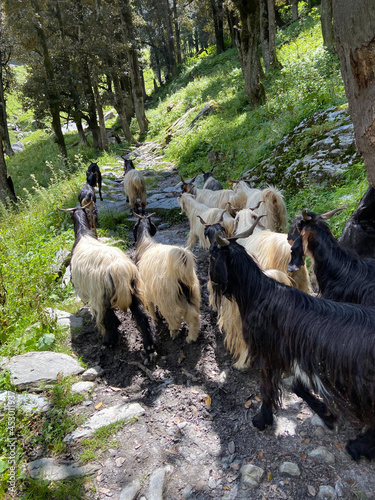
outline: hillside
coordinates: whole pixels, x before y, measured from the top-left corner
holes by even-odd
[[[104,202],[100,204],[99,235],[133,255],[133,225],[122,189],[122,155],[130,151],[137,167],[147,171],[146,183],[150,198],[171,197],[181,174],[185,179],[214,167],[215,176],[227,187],[232,179],[245,178],[259,188],[271,182],[283,189],[290,219],[304,207],[323,213],[345,202],[349,207],[329,223],[337,237],[367,186],[363,162],[354,149],[353,136],[337,60],[322,48],[318,11],[314,10],[308,18],[278,34],[278,56],[284,68],[266,76],[267,104],[253,111],[246,100],[236,50],[230,49],[216,57],[211,50],[187,62],[178,77],[156,93],[151,92],[146,106],[150,127],[144,148],[133,149],[125,142],[111,145],[108,153],[79,148],[75,132],[66,133],[69,155],[68,169],[58,157],[48,125],[37,130],[30,114],[22,114],[16,95],[12,106],[13,140],[24,142],[24,149],[6,161],[20,200],[17,208],[10,212],[1,207],[0,240],[0,356],[9,357],[36,351],[51,351],[75,356],[86,369],[99,365],[104,371],[95,380],[94,389],[82,395],[72,394],[71,387],[80,377],[59,378],[54,388],[44,387],[43,394],[53,406],[49,413],[29,415],[20,411],[17,417],[17,461],[20,466],[38,458],[55,457],[61,462],[95,463],[95,475],[60,483],[20,478],[19,498],[37,500],[44,498],[130,499],[132,494],[123,492],[133,479],[138,484],[137,494],[151,498],[150,489],[165,486],[165,499],[186,498],[288,498],[297,499],[317,496],[322,486],[321,498],[370,498],[375,490],[371,463],[354,463],[342,449],[356,431],[354,424],[342,420],[334,432],[325,430],[307,407],[288,392],[274,429],[260,434],[249,421],[259,403],[259,381],[256,367],[246,374],[236,371],[216,322],[216,315],[209,306],[206,286],[208,253],[195,247],[202,296],[201,331],[197,344],[185,344],[185,329],[173,342],[164,323],[158,328],[159,360],[145,371],[140,368],[142,343],[129,314],[120,314],[122,337],[118,350],[104,349],[98,340],[94,323],[74,294],[71,282],[62,279],[65,271],[64,258],[75,242],[71,219],[56,208],[75,206],[88,164],[96,160],[104,173]],[[146,413],[125,426],[121,423],[103,430],[90,441],[68,444],[63,439],[90,415],[118,404],[139,402]],[[163,243],[183,244],[189,229],[187,219],[174,208],[158,213],[158,237]],[[70,331],[48,312],[49,308],[79,316],[84,328]],[[258,466],[261,477],[257,489],[246,489],[250,464]],[[9,472],[6,454],[0,456],[0,470],[4,472],[0,488],[3,494]],[[11,391],[14,387],[8,371],[0,371],[0,389]],[[4,419],[0,425],[0,441],[6,443],[7,429]],[[116,118],[107,119],[107,128],[116,127]],[[209,103],[212,112],[199,116]],[[285,472],[285,462],[295,464]],[[325,450],[309,455],[322,445]],[[132,121],[132,132],[138,133]]]

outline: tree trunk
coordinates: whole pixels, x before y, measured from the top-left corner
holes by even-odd
[[[5,205],[9,205],[9,201],[16,202],[17,200],[14,191],[12,182],[8,180],[6,163],[5,161],[3,147],[3,139],[0,134],[0,202]]]
[[[148,129],[148,121],[146,117],[144,105],[142,84],[139,72],[138,58],[137,51],[134,45],[133,24],[132,12],[129,4],[129,0],[121,0],[121,10],[123,34],[126,47],[130,76],[132,84],[132,90],[135,112],[140,130],[140,134],[142,135],[146,133]]]
[[[171,77],[175,77],[177,73],[177,68],[175,54],[174,38],[172,26],[171,11],[169,5],[169,0],[164,0],[165,11],[166,23],[166,29],[167,27],[166,33],[167,39],[168,55],[167,59],[169,68],[168,69],[170,73]]]
[[[81,117],[77,117],[73,119],[76,125],[80,143],[83,148],[90,146],[88,141],[82,125],[82,119]]]
[[[93,83],[93,89],[99,121],[100,137],[100,145],[102,150],[108,150],[108,139],[106,131],[104,115],[101,98],[98,85],[97,75],[94,76]]]
[[[54,69],[53,63],[50,56],[46,37],[41,22],[35,26],[36,32],[41,46],[43,57],[43,62],[46,74],[46,78],[48,83],[47,88],[47,99],[52,118],[52,126],[55,136],[55,141],[58,146],[60,154],[67,159],[67,152],[63,133],[62,132],[60,118],[60,98],[59,93],[56,87]],[[39,6],[37,1],[33,0],[32,3],[37,20],[41,18]]]
[[[292,0],[292,19],[293,21],[297,21],[298,19],[298,0]]]
[[[346,94],[348,100],[350,114],[353,122],[356,141],[358,151],[363,155],[365,165],[370,184],[375,187],[375,109],[374,105],[375,99],[375,12],[373,0],[333,0],[333,22],[337,54],[340,60],[341,71],[344,82]]]
[[[332,11],[332,0],[321,0],[321,25],[323,40],[323,45],[331,52],[335,52],[335,47],[333,26]]]
[[[230,8],[225,7],[225,10],[231,37],[231,45],[233,48],[236,47],[238,48],[240,43],[239,31],[237,27],[238,25],[238,20],[234,11],[229,9]]]
[[[270,64],[271,68],[278,68],[278,69],[282,68],[282,65],[277,58],[276,45],[276,30],[277,28],[275,12],[275,0],[268,0],[268,10],[269,42]]]
[[[119,114],[121,124],[124,135],[127,141],[131,143],[137,143],[131,132],[127,118],[126,113],[123,96],[123,94],[118,76],[113,70],[112,78],[115,96],[115,103],[114,105],[118,114]]]
[[[94,149],[99,150],[101,149],[100,130],[97,120],[95,98],[92,86],[91,77],[89,67],[86,59],[83,64],[83,79],[85,87],[85,95],[87,100],[88,106],[88,116],[87,120],[90,131],[92,135],[93,141],[93,145]]]
[[[177,63],[180,64],[182,63],[181,49],[180,34],[180,29],[178,19],[177,8],[177,4],[176,0],[173,0],[173,8],[174,24],[174,28],[176,45],[175,47],[176,51]]]
[[[221,54],[225,49],[224,43],[223,20],[223,0],[211,0],[211,6],[214,24],[215,37],[216,41],[216,53]]]
[[[4,86],[2,74],[2,67],[1,52],[0,48],[0,134],[3,139],[3,142],[5,149],[6,154],[9,156],[15,155],[11,147],[8,127],[7,123],[6,102],[4,94]]]
[[[263,61],[264,66],[266,71],[270,69],[270,55],[269,32],[269,25],[268,4],[268,0],[260,0],[259,5],[260,3],[260,38],[262,51]]]
[[[259,4],[258,0],[235,0],[235,4],[239,10],[241,22],[241,30],[240,37],[241,41],[239,49],[239,58],[244,76],[246,93],[253,108],[254,108],[264,103],[266,99],[265,90],[261,82],[264,75],[260,60],[258,51],[260,26],[259,13]]]

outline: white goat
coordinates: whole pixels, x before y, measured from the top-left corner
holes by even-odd
[[[156,226],[150,221],[153,214],[143,217],[136,215],[138,220],[134,228],[134,235],[136,242],[136,262],[141,276],[146,286],[145,293],[147,310],[156,321],[155,306],[168,323],[170,334],[173,340],[180,330],[183,318],[189,327],[189,332],[185,342],[189,343],[197,339],[200,326],[200,321],[199,317],[201,296],[200,291],[200,286],[195,269],[195,260],[193,255],[189,250],[179,246],[159,244],[154,241],[152,237],[156,232]]]
[[[88,209],[80,207],[66,209],[62,211],[70,211],[74,223],[75,241],[72,251],[71,262],[71,277],[74,289],[83,302],[89,304],[95,318],[97,327],[102,335],[104,345],[115,345],[118,340],[118,329],[120,322],[112,309],[118,308],[124,311],[130,310],[136,323],[142,334],[144,347],[147,354],[146,361],[152,353],[155,336],[155,328],[143,308],[143,284],[136,266],[125,254],[120,248],[108,246],[97,240],[90,228],[90,213]]]
[[[226,210],[215,208],[209,208],[205,204],[197,202],[193,195],[186,193],[184,193],[177,198],[181,208],[181,212],[186,214],[189,218],[190,228],[187,244],[187,248],[191,251],[198,241],[200,246],[209,249],[210,243],[204,234],[204,227],[198,218],[201,217],[208,224],[212,224],[220,222],[225,228],[228,236],[232,235],[234,224],[234,218],[230,216]],[[210,192],[215,192],[213,191],[207,190]]]
[[[134,166],[132,160],[124,158],[124,170],[125,174],[124,181],[124,191],[133,212],[138,213],[139,209],[138,198],[140,201],[142,213],[144,216],[147,199],[146,187],[144,178],[141,172],[137,171]]]
[[[226,209],[228,202],[234,207],[238,209],[242,209],[246,206],[247,198],[246,192],[240,188],[236,191],[226,189],[215,191],[208,189],[196,189],[195,199],[200,203],[202,203],[209,207]]]
[[[291,256],[291,248],[286,233],[278,233],[262,228],[262,223],[258,223],[254,230],[253,234],[245,239],[241,238],[237,239],[237,243],[241,244],[251,256],[255,257],[262,270],[276,269],[281,271],[292,278],[295,287],[309,294],[312,293],[311,285],[307,269],[305,265],[301,267],[297,272],[290,273],[286,270]],[[234,225],[233,236],[244,231],[252,225],[257,216],[255,212],[250,209],[243,209],[236,214]],[[267,218],[263,217],[262,222]]]
[[[247,197],[246,205],[241,208],[251,208],[258,214],[264,214],[265,216],[262,220],[262,224],[268,229],[272,231],[283,231],[286,229],[287,221],[287,213],[285,201],[283,195],[276,187],[270,186],[262,190],[254,188],[250,188],[244,181],[239,181],[233,185],[233,190],[236,192],[241,191],[245,193]],[[260,205],[259,202],[263,202]],[[252,208],[257,206],[257,208]]]

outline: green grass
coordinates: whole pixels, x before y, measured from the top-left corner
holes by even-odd
[[[302,120],[323,109],[347,105],[337,58],[323,49],[318,12],[314,9],[311,15],[278,33],[278,57],[283,66],[281,70],[269,72],[264,81],[268,102],[256,109],[252,109],[244,91],[244,82],[236,49],[229,49],[217,57],[213,46],[198,57],[191,58],[183,66],[179,75],[155,94],[152,90],[152,75],[146,74],[148,91],[153,97],[147,104],[147,116],[151,126],[145,140],[163,143],[170,132],[170,141],[163,151],[165,160],[174,163],[186,179],[202,170],[208,171],[211,166],[206,155],[213,150],[224,153],[224,159],[215,170],[215,176],[226,186],[227,180],[236,178],[268,157],[284,135],[288,133]],[[111,145],[108,152],[99,152],[73,145],[79,140],[74,132],[66,136],[69,158],[68,166],[60,158],[49,128],[34,130],[32,113],[23,111],[17,96],[14,92],[8,98],[8,121],[19,125],[24,136],[25,150],[6,160],[19,200],[18,206],[11,210],[0,207],[0,355],[9,356],[35,350],[52,350],[69,353],[68,335],[44,310],[49,307],[75,312],[78,307],[71,284],[62,289],[60,279],[52,266],[56,253],[63,248],[71,250],[74,240],[73,226],[69,215],[58,211],[57,207],[71,207],[77,205],[77,195],[85,180],[85,171],[90,161],[97,161],[100,166],[117,166],[127,144]],[[316,212],[325,212],[345,203],[348,208],[331,219],[330,224],[336,237],[367,187],[364,165],[360,163],[345,172],[342,178],[329,185],[317,185],[307,180],[301,189],[291,184],[284,189],[290,219],[305,207]],[[61,454],[64,450],[63,437],[79,420],[79,416],[67,411],[76,401],[68,398],[69,382],[60,381],[52,393],[47,393],[53,402],[53,411],[47,416],[30,417],[20,413],[18,417],[18,429],[25,428],[24,434],[19,431],[18,456],[21,464],[26,457],[28,446],[53,444],[50,454]],[[93,486],[89,479],[55,484],[25,479],[24,499],[61,498],[89,498]],[[127,234],[131,226],[127,214],[114,214],[102,210],[99,222],[99,235],[112,237],[125,251],[128,245]],[[310,130],[290,150],[290,155],[308,155],[311,140],[321,134],[327,125],[323,123]],[[113,430],[106,436],[97,436],[86,445],[82,459],[89,460],[111,443]],[[218,103],[212,113],[200,119],[190,131],[187,126],[210,99]],[[168,222],[175,224],[187,219],[176,210],[168,212]],[[0,387],[9,389],[9,375],[5,371],[0,378]],[[173,123],[186,114],[185,127],[173,129]],[[0,470],[3,474],[3,494],[8,472],[1,457]],[[4,439],[6,431],[4,421],[0,421],[0,438]],[[24,68],[16,68],[16,78],[24,78]],[[137,135],[137,125],[134,119],[131,125],[133,133]],[[16,132],[11,132],[12,141],[20,139]],[[284,165],[291,159],[285,153]]]

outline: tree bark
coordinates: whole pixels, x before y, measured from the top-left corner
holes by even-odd
[[[11,147],[8,127],[7,123],[6,102],[4,94],[4,87],[2,74],[1,49],[0,50],[0,134],[2,138],[5,149],[6,154],[9,156],[15,155]]]
[[[259,0],[235,0],[235,4],[239,11],[241,23],[241,27],[239,53],[239,59],[244,76],[246,93],[253,108],[254,108],[264,103],[266,99],[265,90],[261,82],[264,75],[259,56],[258,48],[260,35],[259,4]]]
[[[140,134],[142,135],[146,133],[148,129],[148,121],[146,117],[144,105],[142,84],[139,71],[138,56],[137,51],[134,45],[134,34],[133,21],[131,9],[129,4],[129,0],[121,0],[121,10],[123,34],[129,66],[130,78],[131,78],[133,99],[136,116],[140,130]]]
[[[235,12],[227,7],[225,7],[225,10],[228,24],[231,37],[231,45],[234,49],[234,47],[239,47],[240,41],[239,31],[237,27],[238,25],[238,20],[236,15]]]
[[[335,46],[333,26],[333,21],[332,17],[333,13],[332,6],[332,0],[321,0],[321,24],[323,40],[323,45],[331,52],[335,52]]]
[[[273,68],[282,68],[282,65],[277,58],[276,45],[276,30],[277,28],[275,12],[275,0],[268,0],[268,16],[269,38],[269,43],[270,65]]]
[[[173,9],[174,25],[175,39],[176,45],[175,47],[176,51],[177,63],[180,64],[182,63],[181,47],[180,36],[180,30],[178,18],[177,8],[177,4],[176,0],[173,0]]]
[[[100,137],[100,145],[102,150],[108,150],[108,139],[106,131],[104,115],[101,98],[99,90],[98,83],[97,75],[95,75],[93,81],[93,89],[99,121]]]
[[[122,129],[125,137],[128,142],[133,143],[137,143],[131,132],[127,118],[123,95],[118,75],[113,72],[112,77],[113,84],[114,90],[114,97],[115,103],[114,105],[116,110],[119,115]]]
[[[219,54],[223,53],[225,49],[224,43],[223,20],[223,0],[211,0],[211,7],[213,18],[216,43],[216,53]]]
[[[63,133],[62,133],[60,117],[60,98],[59,93],[56,87],[53,62],[52,61],[49,52],[46,36],[40,21],[40,11],[39,6],[36,0],[33,0],[32,2],[37,21],[37,24],[35,25],[36,31],[43,55],[43,62],[46,74],[48,84],[47,91],[47,98],[52,118],[52,126],[55,136],[55,141],[58,146],[60,154],[67,159],[67,152]]]
[[[7,168],[4,156],[3,145],[3,139],[0,133],[0,202],[4,204],[4,205],[8,205],[10,200],[12,203],[17,201],[14,191],[11,187],[12,183],[9,182],[7,174]]]
[[[348,100],[350,114],[353,122],[357,148],[363,156],[369,182],[375,188],[375,51],[375,12],[373,0],[333,0],[333,22],[337,54],[340,60],[341,71],[344,82],[346,95]]]
[[[292,21],[297,21],[298,19],[298,0],[292,0]]]

